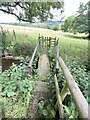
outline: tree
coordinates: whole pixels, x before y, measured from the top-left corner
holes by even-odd
[[[64,25],[62,25],[62,30],[66,31],[64,32],[69,32],[78,33],[76,32],[83,33],[88,33],[89,34],[88,37],[90,40],[90,2],[88,2],[88,4],[87,2],[85,6],[83,3],[80,3],[80,5],[78,9],[77,14],[76,16],[71,16],[66,19]]]
[[[81,33],[88,33],[89,35],[88,37],[90,38],[90,2],[89,2],[85,5],[82,3],[80,3],[79,10],[78,8],[76,19],[73,26],[74,27],[74,31]]]
[[[69,17],[65,20],[64,25],[61,26],[61,29],[65,31],[63,32],[73,32],[73,25],[76,19],[76,17],[75,16],[71,16]]]
[[[51,18],[53,18],[53,14],[51,14],[50,10],[51,8],[55,9],[55,8],[59,9],[63,8],[64,3],[63,1],[61,2],[17,2],[17,0],[13,0],[16,2],[0,2],[0,11],[2,11],[6,13],[11,14],[17,17],[18,20],[28,22],[35,22],[35,20],[36,18],[40,20],[41,22],[47,20],[49,18],[53,19]],[[18,14],[16,11],[18,9],[20,9]],[[61,12],[62,14],[62,9]]]

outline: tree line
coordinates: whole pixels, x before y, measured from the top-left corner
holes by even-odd
[[[84,5],[83,2],[82,4],[81,2],[76,15],[70,16],[66,19],[64,23],[61,27],[61,29],[65,32],[71,32],[75,34],[78,33],[84,33],[88,34],[88,38],[90,38],[90,1],[88,2]]]

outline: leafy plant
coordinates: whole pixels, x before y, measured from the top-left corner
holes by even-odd
[[[77,119],[78,115],[78,113],[75,108],[76,107],[71,108],[67,107],[68,106],[63,105],[65,110],[67,120],[68,119],[72,119],[70,118],[75,119]]]
[[[33,79],[28,73],[28,71],[26,63],[24,63],[26,62],[22,63],[19,65],[17,65],[13,64],[10,68],[9,70],[5,70],[2,74],[1,76],[2,78],[1,85],[2,83],[2,93],[0,93],[2,97],[1,99],[4,106],[5,111],[5,115],[8,117],[10,117],[10,113],[9,115],[7,111],[11,111],[12,116],[15,113],[13,112],[17,110],[18,109],[13,109],[14,105],[15,105],[19,106],[17,107],[22,106],[20,107],[21,109],[24,105],[25,109],[25,111],[23,111],[23,115],[22,112],[19,113],[21,117],[22,116],[26,114],[25,113],[26,110],[27,111],[28,106],[30,98],[32,97],[32,93],[31,93],[33,89],[34,83]],[[15,116],[17,117],[18,115],[18,111]],[[9,104],[10,102],[12,104]],[[7,102],[8,104],[6,104]]]
[[[34,43],[20,42],[16,42],[13,46],[13,54],[16,56],[22,55],[23,56],[31,56],[33,52],[33,50],[35,46],[35,44]]]
[[[5,50],[9,50],[9,48],[10,48],[12,44],[11,40],[11,36],[10,36],[8,31],[3,29],[1,26],[1,32],[0,36],[1,42],[0,41],[2,48],[1,46],[2,50],[2,54],[6,53],[5,52]]]
[[[55,111],[51,105],[50,102],[47,106],[46,104],[48,103],[44,103],[46,102],[42,100],[38,103],[39,108],[39,112],[45,117],[48,118],[55,118]]]

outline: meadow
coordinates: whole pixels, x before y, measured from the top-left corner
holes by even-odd
[[[36,62],[38,57],[38,53],[37,52],[35,60],[33,64],[34,70],[34,76],[32,77],[28,74],[27,69],[28,61],[30,58],[33,52],[38,39],[39,33],[41,36],[50,37],[55,37],[59,38],[60,56],[62,57],[76,81],[82,92],[89,103],[90,103],[90,99],[88,99],[88,74],[87,70],[88,64],[88,40],[84,38],[87,35],[83,34],[77,34],[75,35],[71,33],[65,33],[59,30],[60,31],[49,30],[51,29],[37,28],[20,26],[8,25],[2,25],[4,31],[5,30],[10,32],[7,32],[5,38],[7,42],[6,42],[4,47],[10,52],[12,52],[13,56],[17,57],[18,56],[23,56],[24,58],[24,62],[17,66],[13,64],[10,69],[2,73],[3,83],[3,95],[2,93],[3,99],[1,100],[0,98],[0,100],[5,102],[5,106],[4,108],[6,112],[7,113],[5,113],[7,117],[13,116],[18,117],[24,117],[26,116],[29,103],[29,99],[31,99],[32,95],[33,86],[35,82],[38,78],[35,74],[36,74]],[[72,101],[72,97],[69,95],[70,96],[66,98],[65,102],[66,107],[65,108],[67,113],[66,118],[68,118],[72,115],[73,115],[72,111],[76,113],[76,109]],[[56,52],[53,53],[55,53],[53,57],[51,56],[53,55],[52,51],[48,54],[54,59],[51,59],[51,67],[52,65],[51,71],[55,68],[56,60]],[[60,88],[62,87],[64,82],[65,82],[65,79],[61,71],[59,71],[58,78]],[[53,97],[57,97],[55,96],[54,85],[53,80],[54,72],[51,72],[51,75],[49,77],[49,83],[51,79],[52,87],[51,85]],[[51,98],[50,97],[51,101],[55,102],[55,98]],[[53,116],[50,112],[49,116],[50,115],[55,118],[54,113],[53,112]],[[49,111],[53,109],[49,104],[50,108]],[[77,115],[74,115],[73,118],[77,118]],[[70,111],[71,109],[71,111],[68,116],[68,112]],[[13,31],[14,29],[15,34],[14,36]],[[10,78],[7,76],[11,74]],[[44,110],[48,108],[43,107]],[[43,114],[41,110],[40,112]]]
[[[86,61],[87,63],[88,55],[88,40],[84,38],[83,40],[83,37],[87,36],[84,34],[77,34],[75,35],[71,33],[64,33],[59,30],[60,31],[57,31],[41,28],[26,27],[22,26],[7,25],[3,25],[3,28],[7,30],[9,30],[10,34],[11,34],[11,38],[10,38],[13,43],[17,42],[20,43],[30,43],[30,47],[32,44],[34,49],[36,43],[38,39],[39,33],[42,36],[51,37],[55,37],[59,38],[60,54],[64,59],[67,58],[70,60],[76,60],[74,59],[80,60],[80,62]],[[14,29],[16,36],[16,38],[13,38],[13,32],[12,32]]]

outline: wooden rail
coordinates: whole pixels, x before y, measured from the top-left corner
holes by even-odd
[[[72,96],[77,109],[79,113],[80,118],[88,118],[88,120],[90,120],[90,117],[88,113],[89,113],[90,109],[90,108],[85,98],[77,85],[77,84],[74,79],[70,72],[69,71],[67,67],[61,57],[59,57],[59,45],[57,45],[56,52],[57,52],[56,57],[56,74],[58,69],[59,69],[59,64],[63,72],[66,79],[66,83],[65,85],[61,91],[61,93],[58,92],[59,88],[58,81],[56,75],[54,77],[55,80],[56,78],[56,82],[54,79],[55,82],[56,91],[57,101],[55,105],[56,110],[58,107],[59,111],[60,119],[61,118],[63,118],[63,116],[60,112],[62,110],[63,112],[62,107],[63,106],[59,103],[63,103],[62,102],[65,98],[68,92],[69,89],[70,91]],[[57,86],[56,84],[57,82]],[[60,93],[60,97],[59,95]]]
[[[29,62],[28,66],[29,68],[29,73],[32,74],[32,63],[34,59],[37,49],[39,45],[39,41],[40,43],[39,39],[38,41],[35,48],[30,61]]]
[[[73,97],[73,99],[77,108],[78,111],[81,118],[88,118],[88,108],[89,106],[85,98],[77,85],[73,77],[69,71],[67,67],[61,57],[59,57],[58,60],[63,72],[66,79],[67,84],[70,91]]]
[[[56,94],[58,102],[59,114],[60,118],[64,118],[64,113],[62,101],[60,94],[60,92],[58,82],[56,75],[55,73],[54,78],[54,79],[56,90]]]

